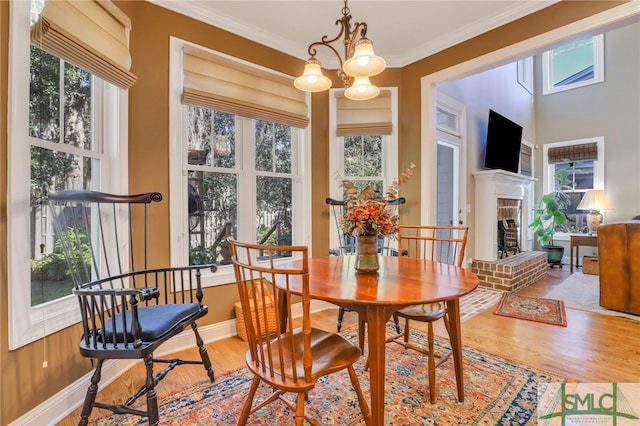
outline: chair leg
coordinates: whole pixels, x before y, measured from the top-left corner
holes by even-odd
[[[337,332],[340,332],[342,324],[345,311],[346,310],[342,307],[339,308],[337,323]]]
[[[402,329],[400,327],[399,323],[399,319],[398,315],[394,313],[393,315],[393,319],[395,324],[396,331],[398,334],[402,333]]]
[[[405,318],[404,340],[404,341],[405,345],[406,348],[407,343],[408,345],[410,335],[409,318]]]
[[[259,377],[254,375],[249,392],[238,421],[238,426],[246,426],[248,418],[250,414],[253,401],[254,397],[259,385],[260,381]]]
[[[146,369],[146,385],[145,383],[147,402],[147,412],[149,424],[151,426],[157,426],[159,423],[159,417],[157,395],[155,388],[155,379],[153,369],[153,355],[150,354],[145,357],[144,361]]]
[[[214,373],[208,353],[203,341],[198,331],[197,325],[194,321],[191,326],[196,338],[196,342],[199,349],[200,356],[203,362],[204,367],[211,382],[215,381]]]
[[[356,372],[352,365],[348,366],[348,371],[352,385],[356,393],[361,411],[365,424],[369,425],[371,422],[371,414],[370,409],[362,391]]]
[[[304,393],[298,393],[296,400],[296,404],[295,425],[298,426],[304,426],[304,408],[305,402]]]
[[[428,357],[428,369],[429,381],[430,401],[432,404],[435,403],[436,396],[435,387],[436,383],[435,376],[435,368],[434,341],[434,335],[433,322],[429,321],[428,324],[428,346],[429,350]]]
[[[87,390],[83,407],[81,413],[81,418],[79,422],[79,426],[86,426],[88,422],[98,391],[98,385],[101,378],[101,371],[104,360],[101,359],[97,361],[97,365],[91,378],[91,383]]]

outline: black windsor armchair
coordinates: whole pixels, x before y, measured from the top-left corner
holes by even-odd
[[[93,407],[103,408],[118,414],[130,414],[146,417],[150,425],[157,425],[159,421],[158,404],[155,386],[176,366],[184,364],[202,364],[209,379],[214,381],[214,374],[208,354],[195,321],[208,313],[208,307],[202,303],[201,273],[203,269],[215,271],[215,265],[149,268],[147,264],[147,223],[149,204],[162,201],[162,194],[155,192],[133,195],[116,195],[84,190],[65,190],[48,193],[49,206],[57,240],[67,260],[74,286],[73,293],[78,298],[81,314],[83,334],[79,346],[81,355],[91,359],[95,366],[82,408],[80,425],[88,424]],[[121,404],[112,404],[96,401],[104,362],[111,359],[142,359],[146,369],[146,380],[136,393]],[[193,329],[201,360],[165,359],[154,359],[154,351],[166,341],[182,332],[187,327]],[[132,403],[146,394],[146,409],[133,408]],[[154,374],[154,363],[166,364],[165,368]]]

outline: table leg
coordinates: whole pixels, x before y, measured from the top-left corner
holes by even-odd
[[[447,301],[447,314],[449,325],[449,333],[454,365],[458,395],[458,399],[460,402],[464,402],[464,383],[462,359],[462,350],[461,335],[460,318],[459,299],[458,298]]]
[[[368,355],[371,401],[371,425],[380,426],[384,425],[385,368],[386,332],[386,324],[392,314],[383,306],[372,305],[367,307],[366,313],[368,326]]]
[[[574,247],[573,242],[570,242],[570,272],[573,273],[573,251]]]

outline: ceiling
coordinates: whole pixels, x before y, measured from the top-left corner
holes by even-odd
[[[367,37],[372,40],[376,54],[383,57],[389,67],[402,67],[446,48],[551,5],[558,0],[449,0],[409,1],[353,0],[348,3],[353,22],[366,22],[368,26]],[[343,0],[256,1],[240,0],[227,1],[209,0],[146,0],[155,4],[226,30],[304,60],[309,58],[307,49],[310,43],[320,40],[325,35],[330,39],[337,37],[340,27],[334,23],[342,17]],[[338,61],[329,49],[321,46],[317,56],[325,68],[338,68]],[[333,44],[339,52],[343,51],[342,44],[338,41]]]

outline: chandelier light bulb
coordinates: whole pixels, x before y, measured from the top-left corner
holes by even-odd
[[[354,77],[363,76],[373,76],[379,74],[386,68],[386,60],[374,54],[372,42],[368,38],[363,38],[357,42],[352,57],[345,61],[342,68],[345,73]]]
[[[332,84],[331,80],[327,77],[323,75],[320,66],[320,62],[314,58],[310,58],[305,64],[304,70],[303,74],[294,80],[294,86],[301,91],[312,92],[317,92],[326,90],[330,88]]]
[[[353,100],[366,100],[374,98],[380,93],[380,89],[376,86],[372,85],[368,77],[358,76],[354,78],[354,81],[351,87],[347,88],[344,93],[346,98]]]

